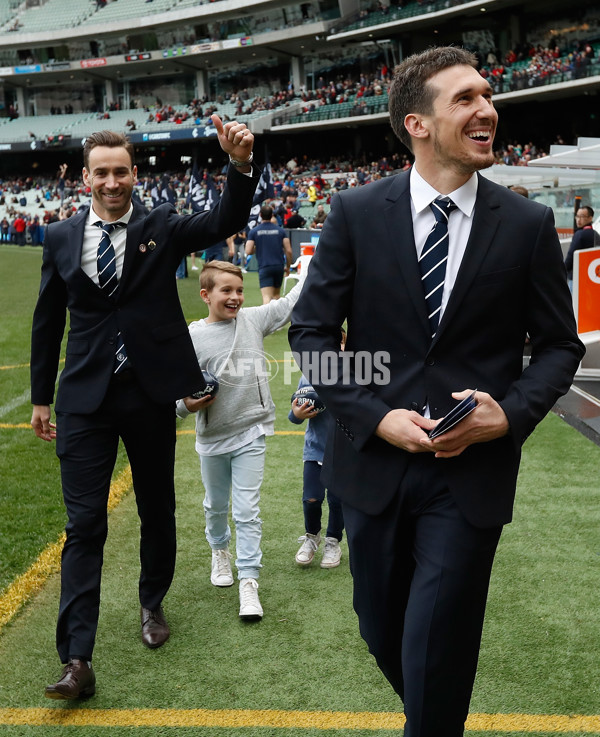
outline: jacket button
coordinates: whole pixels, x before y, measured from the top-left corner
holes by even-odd
[[[433,357],[431,357],[426,360],[426,364],[427,366],[431,366],[435,365],[435,361]]]

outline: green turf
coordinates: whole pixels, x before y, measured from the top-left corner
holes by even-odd
[[[260,623],[242,623],[238,617],[237,587],[216,590],[209,582],[210,553],[203,533],[202,492],[193,435],[192,417],[179,424],[176,476],[179,542],[177,574],[165,605],[174,635],[163,649],[148,652],[140,643],[136,589],[138,525],[131,494],[111,515],[104,571],[101,615],[94,663],[99,683],[97,696],[83,705],[92,709],[168,708],[397,711],[400,703],[375,666],[360,637],[352,607],[347,548],[340,569],[298,568],[294,562],[298,534],[302,534],[301,483],[302,436],[281,434],[268,439],[266,470],[261,506],[264,557],[260,593],[266,616]],[[597,480],[600,450],[552,414],[542,423],[525,446],[514,521],[504,531],[496,561],[472,709],[473,713],[600,714],[597,644],[599,637],[600,493]],[[64,521],[55,451],[27,430],[1,429],[0,589],[25,568],[44,545],[57,539]],[[78,708],[43,699],[43,686],[59,673],[53,639],[58,596],[58,577],[52,577],[42,592],[0,635],[0,707]],[[39,249],[0,248],[0,297],[3,310],[15,312],[8,328],[0,321],[1,365],[26,363],[29,343],[20,334],[29,327],[39,272]],[[111,728],[111,737],[170,735],[220,737],[316,737],[330,732],[302,729],[246,728]],[[83,734],[87,737],[106,736],[106,727],[0,726],[0,737]],[[0,371],[1,406],[27,389],[27,370],[7,369]],[[284,385],[282,370],[271,384],[278,409],[276,431],[298,430],[286,420],[292,387]],[[195,278],[178,283],[188,320],[204,315]],[[266,351],[280,359],[287,349],[286,331],[279,331],[265,340]],[[332,730],[336,737],[390,737],[398,731]],[[28,422],[30,409],[26,403],[0,418],[0,422]],[[247,305],[260,302],[255,273],[247,276]],[[476,737],[501,736],[509,732],[468,732]]]

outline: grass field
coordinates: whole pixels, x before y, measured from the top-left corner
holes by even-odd
[[[369,737],[389,737],[402,734],[401,705],[367,653],[352,608],[347,549],[339,569],[297,568],[293,558],[302,529],[301,492],[302,435],[286,418],[292,386],[285,386],[281,369],[271,384],[278,410],[275,436],[268,439],[266,475],[262,495],[264,565],[260,593],[266,616],[260,623],[242,623],[238,617],[237,587],[216,590],[209,582],[210,553],[203,534],[202,493],[191,417],[179,425],[176,474],[179,548],[176,578],[164,606],[174,634],[164,648],[150,652],[140,644],[136,580],[138,572],[138,525],[123,452],[119,457],[114,478],[127,493],[111,513],[104,571],[101,614],[94,662],[99,688],[95,698],[74,704],[47,701],[42,688],[59,674],[53,638],[59,590],[53,551],[28,575],[39,555],[59,540],[65,520],[54,448],[36,439],[29,427],[28,366],[31,315],[38,287],[41,249],[0,246],[0,653],[0,737],[104,737],[110,727],[111,737],[174,735],[185,737]],[[468,733],[477,737],[509,735],[600,735],[600,678],[598,660],[600,597],[600,492],[598,480],[599,449],[558,418],[550,414],[526,444],[513,524],[506,527],[497,556]],[[187,318],[203,315],[195,278],[178,283]],[[288,347],[285,330],[266,339],[266,351],[281,362]],[[255,274],[247,276],[247,305],[260,302]],[[22,607],[26,581],[39,591]]]

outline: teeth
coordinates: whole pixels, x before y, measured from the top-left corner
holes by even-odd
[[[471,139],[477,139],[481,138],[487,140],[489,139],[489,133],[486,131],[472,131],[466,134]]]

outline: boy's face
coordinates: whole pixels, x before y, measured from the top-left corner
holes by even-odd
[[[236,317],[244,301],[243,282],[241,278],[234,274],[224,272],[216,274],[214,287],[209,291],[205,289],[201,289],[200,294],[202,298],[208,306],[209,312],[207,322],[214,322],[228,320]]]

